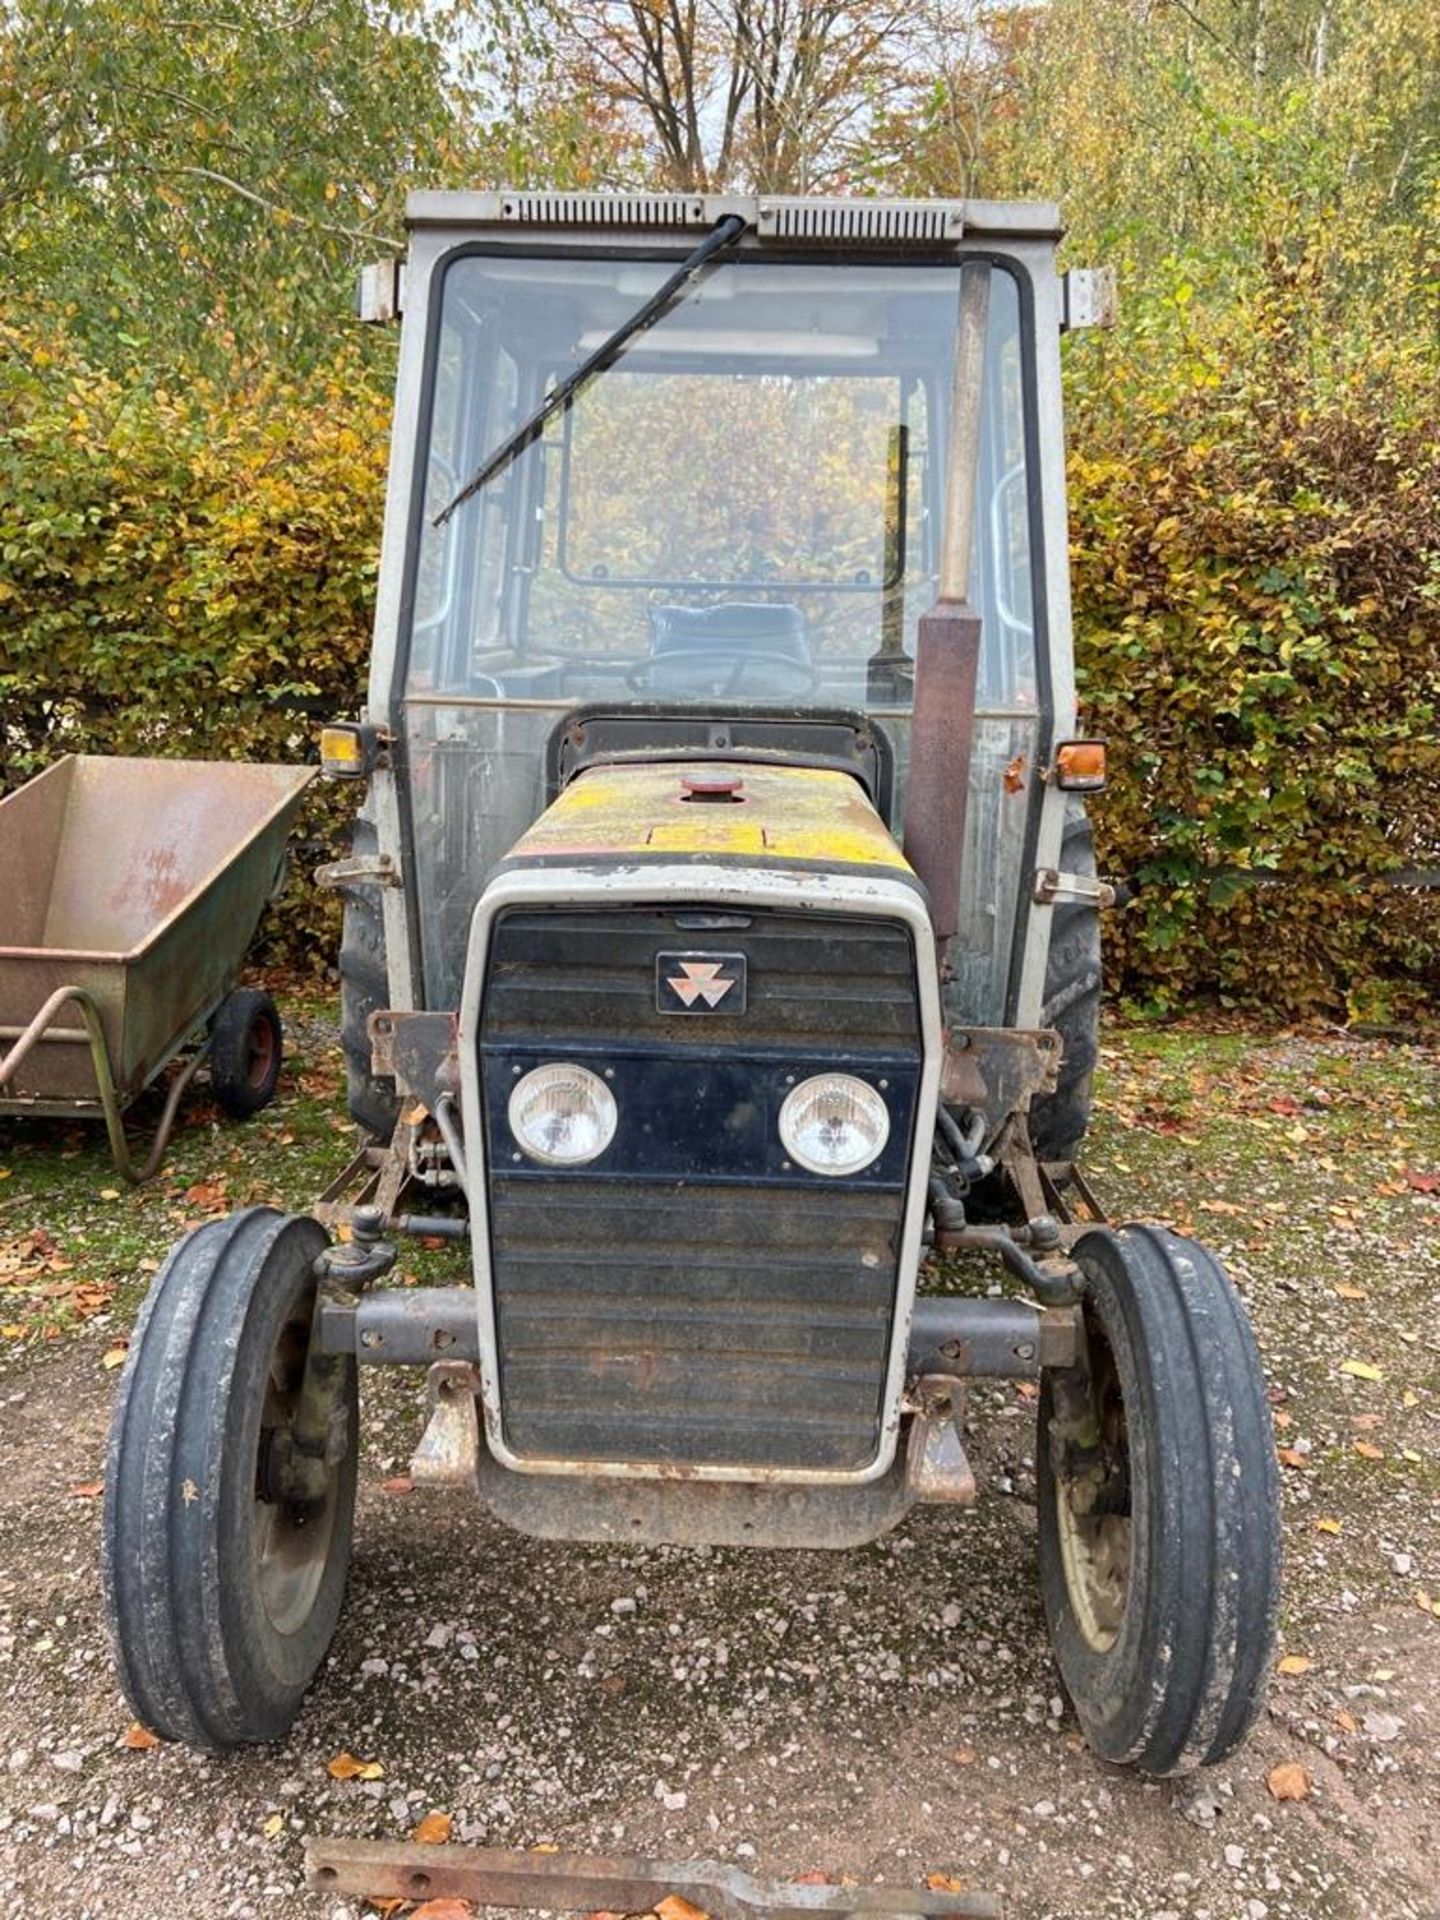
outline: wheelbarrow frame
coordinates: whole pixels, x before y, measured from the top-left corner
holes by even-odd
[[[184,1092],[209,1051],[210,1023],[232,989],[265,907],[284,882],[287,831],[314,769],[225,763],[124,760],[68,756],[0,804],[0,835],[15,821],[35,832],[34,813],[46,814],[59,856],[58,822],[69,797],[66,783],[88,778],[115,786],[117,801],[142,804],[146,793],[164,788],[169,807],[234,806],[237,786],[254,784],[250,810],[232,844],[190,876],[190,884],[125,951],[89,943],[0,945],[0,1076],[0,1115],[104,1119],[114,1164],[123,1177],[137,1184],[151,1177],[161,1163]],[[170,1083],[161,1117],[143,1160],[132,1150],[124,1130],[124,1111],[188,1048],[188,1057]],[[85,850],[85,875],[102,885],[105,849]],[[74,1048],[87,1050],[94,1091],[74,1073]],[[37,995],[44,995],[34,1014],[27,1011]],[[17,1001],[28,1017],[14,1018]]]

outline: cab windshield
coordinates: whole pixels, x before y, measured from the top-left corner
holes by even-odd
[[[402,621],[401,711],[423,990],[432,1007],[457,1003],[470,916],[488,876],[547,803],[546,754],[570,707],[594,703],[863,709],[875,715],[894,762],[892,832],[904,818],[917,620],[935,603],[961,276],[960,263],[838,262],[744,251],[709,266],[670,309],[554,416],[540,436],[436,527],[434,520],[555,387],[662,285],[677,263],[631,253],[531,253],[458,249],[441,268],[417,483],[422,496]],[[1028,808],[1006,772],[1035,753],[1039,729],[1024,371],[1033,347],[1016,274],[992,265],[969,597],[982,616],[981,672],[971,763],[966,918],[951,959],[978,1022],[1002,1017]]]
[[[834,264],[742,256],[714,265],[606,371],[591,379],[541,437],[437,529],[435,514],[558,382],[663,283],[671,261],[516,254],[462,254],[445,271],[425,477],[425,510],[412,592],[408,693],[568,701],[633,697],[678,702],[730,700],[905,710],[917,618],[933,603],[959,286],[959,266]],[[1034,661],[1018,286],[1006,270],[992,277],[972,591],[983,617],[982,703],[1034,703]]]

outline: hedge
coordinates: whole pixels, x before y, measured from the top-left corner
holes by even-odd
[[[1109,920],[1112,987],[1163,1009],[1202,994],[1281,1013],[1386,1016],[1424,1011],[1437,986],[1434,896],[1394,889],[1387,870],[1439,865],[1440,755],[1436,739],[1440,618],[1440,448],[1429,420],[1404,421],[1384,384],[1362,374],[1322,394],[1301,372],[1280,310],[1258,316],[1242,368],[1201,359],[1157,395],[1136,355],[1106,349],[1078,370],[1079,398],[1070,473],[1079,677],[1086,724],[1111,739],[1112,788],[1096,811],[1103,869],[1135,883],[1134,903]],[[382,507],[388,392],[354,349],[302,386],[265,372],[227,389],[201,381],[121,387],[58,343],[0,326],[0,772],[11,787],[64,751],[310,758],[318,717],[355,710],[363,684]],[[333,909],[295,888],[270,949],[323,965],[334,949]],[[322,791],[307,825],[317,849],[339,839],[346,795]]]

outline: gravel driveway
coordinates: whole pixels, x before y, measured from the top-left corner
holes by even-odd
[[[0,1912],[47,1920],[163,1915],[337,1919],[374,1909],[303,1891],[300,1842],[308,1831],[404,1838],[432,1810],[453,1815],[453,1837],[510,1846],[714,1856],[768,1874],[827,1873],[913,1886],[938,1873],[1003,1892],[1015,1916],[1145,1916],[1147,1920],[1431,1920],[1440,1913],[1440,1363],[1440,1201],[1426,1188],[1440,1161],[1435,1052],[1334,1038],[1196,1033],[1124,1035],[1110,1050],[1092,1166],[1119,1208],[1201,1232],[1228,1257],[1255,1315],[1285,1449],[1288,1555],[1282,1670],[1257,1737],[1225,1767],[1183,1782],[1147,1783],[1097,1762],[1087,1750],[1047,1652],[1035,1574],[1033,1403],[1013,1387],[977,1392],[971,1412],[983,1496],[972,1513],[920,1510],[886,1542],[845,1554],[600,1549],[537,1543],[507,1532],[468,1502],[397,1487],[418,1429],[418,1383],[367,1380],[366,1452],[351,1595],[330,1662],[286,1744],[223,1759],[123,1745],[129,1719],[113,1685],[98,1605],[99,1477],[115,1373],[102,1364],[133,1310],[133,1285],[76,1327],[0,1349]],[[58,1137],[37,1125],[0,1141],[6,1181],[0,1240],[40,1226],[99,1284],[115,1250],[70,1224],[54,1185],[38,1176]],[[326,1765],[343,1751],[382,1767],[381,1778],[335,1781]],[[1286,1762],[1303,1767],[1304,1799],[1277,1800],[1267,1781]],[[72,1152],[77,1191],[106,1178],[97,1147]]]

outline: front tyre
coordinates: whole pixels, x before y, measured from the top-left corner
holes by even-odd
[[[1082,1364],[1043,1378],[1037,1460],[1040,1580],[1057,1662],[1087,1737],[1102,1757],[1160,1776],[1223,1760],[1243,1742],[1260,1710],[1272,1661],[1280,1566],[1279,1490],[1272,1427],[1260,1360],[1244,1309],[1221,1265],[1198,1243],[1153,1227],[1086,1232],[1073,1251],[1084,1275]]]
[[[322,1497],[300,1506],[282,1497],[275,1468],[297,1409],[315,1301],[314,1261],[329,1242],[317,1222],[259,1206],[194,1230],[174,1247],[144,1302],[119,1389],[110,1435],[102,1550],[104,1599],[121,1686],[136,1717],[163,1737],[210,1750],[277,1738],[289,1728],[330,1643],[342,1603],[353,1523],[357,1460],[357,1396],[353,1362],[343,1383],[341,1429]]]

